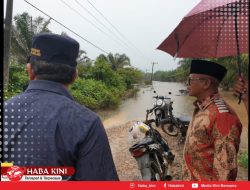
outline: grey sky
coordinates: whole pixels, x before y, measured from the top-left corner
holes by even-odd
[[[117,35],[115,36],[92,17],[74,0],[27,0],[51,16],[93,43],[108,52],[115,53],[125,53],[131,60],[132,66],[136,67],[143,71],[151,71],[152,62],[159,62],[155,66],[155,70],[171,70],[177,67],[178,59],[174,60],[169,54],[156,49],[161,42],[168,36],[181,20],[200,0],[89,0],[95,7],[105,15],[108,19],[129,41],[121,37],[118,40],[116,36],[120,36],[94,9],[86,0],[78,0],[78,2],[93,14],[105,25]],[[79,41],[81,49],[85,50],[91,59],[95,59],[102,52],[84,41],[71,32],[52,21],[48,28],[54,33],[60,34],[63,31],[73,38]],[[47,17],[22,0],[14,0],[13,15],[19,14],[25,11],[34,17],[38,16]],[[102,30],[117,41],[126,41],[130,48],[120,42],[122,45],[112,40],[66,6],[62,1],[64,1],[79,12],[85,17],[92,22]],[[4,10],[6,5],[6,0],[4,0]]]

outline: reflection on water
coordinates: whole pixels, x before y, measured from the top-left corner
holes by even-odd
[[[128,121],[135,120],[145,120],[146,110],[152,108],[154,105],[154,100],[152,97],[156,95],[153,91],[156,90],[157,94],[163,96],[167,96],[171,98],[173,102],[173,114],[177,116],[186,115],[191,115],[194,107],[193,107],[192,103],[194,100],[194,98],[187,96],[180,96],[179,90],[186,89],[185,85],[181,83],[171,82],[158,82],[154,81],[153,86],[141,88],[136,97],[128,99],[116,110],[103,113],[99,113],[102,117],[105,128],[120,125]],[[171,91],[171,95],[167,94]]]

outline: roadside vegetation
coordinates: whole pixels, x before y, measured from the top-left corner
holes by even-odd
[[[128,96],[136,91],[134,84],[142,82],[143,73],[139,70],[131,66],[130,59],[125,54],[111,53],[107,55],[100,54],[94,61],[88,58],[86,51],[80,50],[77,60],[78,64],[77,68],[79,76],[73,85],[69,89],[76,101],[81,104],[91,109],[96,110],[106,108],[113,108],[118,106],[123,98]],[[28,83],[28,76],[25,67],[27,58],[30,54],[30,50],[32,41],[32,37],[36,34],[43,32],[51,32],[48,28],[50,21],[40,17],[33,19],[31,17],[28,13],[25,12],[14,17],[14,25],[12,26],[11,45],[11,53],[9,69],[9,83],[4,89],[4,99],[6,100],[25,90]],[[61,35],[68,35],[64,31]]]
[[[158,71],[154,73],[154,80],[158,81],[171,82],[181,82],[185,83],[188,77],[189,71],[190,69],[191,59],[183,59],[179,61],[179,65],[177,69],[170,71]],[[208,59],[216,62],[226,67],[228,71],[226,75],[221,83],[221,88],[224,90],[228,91],[233,85],[237,76],[238,76],[238,71],[237,58],[235,57],[224,57],[226,58],[212,59]],[[241,57],[242,62],[241,66],[241,70],[244,76],[248,79],[249,56],[249,55],[250,54],[245,54],[241,55]],[[147,75],[148,78],[151,75]]]
[[[244,151],[246,152],[244,152],[239,155],[239,159],[238,160],[239,166],[246,168],[248,168],[248,152]]]

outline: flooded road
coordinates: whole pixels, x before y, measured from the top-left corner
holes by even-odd
[[[104,125],[106,129],[124,124],[129,121],[141,120],[145,120],[146,110],[152,108],[156,100],[152,98],[155,96],[154,90],[160,95],[166,96],[171,98],[173,102],[173,114],[176,116],[180,116],[187,115],[191,116],[194,108],[192,104],[195,99],[194,97],[186,96],[180,96],[179,90],[186,89],[185,85],[181,83],[171,82],[163,82],[153,81],[153,85],[151,86],[141,88],[135,97],[126,100],[115,110],[106,110],[98,113],[101,117]],[[228,104],[234,109],[242,123],[243,127],[241,138],[241,150],[247,150],[248,144],[248,118],[246,110],[243,104],[238,105],[237,101],[232,94],[232,92],[226,92],[222,91],[221,94]],[[167,94],[171,91],[171,95]]]
[[[112,153],[119,177],[121,181],[136,180],[141,180],[139,171],[135,159],[133,158],[128,150],[131,145],[128,136],[128,131],[135,120],[145,120],[146,110],[152,108],[154,104],[154,100],[152,97],[156,95],[153,91],[156,90],[159,95],[166,95],[172,99],[173,103],[173,112],[175,116],[186,115],[191,115],[194,108],[192,104],[195,99],[194,97],[184,96],[180,96],[179,90],[186,89],[185,85],[180,83],[158,82],[153,83],[153,88],[150,86],[141,88],[136,97],[130,98],[123,102],[117,110],[106,110],[98,113],[101,117],[107,132],[111,148]],[[237,100],[233,97],[232,92],[221,92],[221,94],[228,104],[234,109],[242,123],[243,129],[241,136],[241,140],[239,154],[248,151],[248,118],[246,110],[243,104],[238,105]],[[182,158],[183,144],[178,144],[176,137],[172,137],[162,132],[161,128],[157,129],[167,141],[172,151],[175,155],[175,162],[173,168],[173,180],[181,180],[181,168]],[[248,180],[248,172],[247,168],[239,167],[238,172],[237,180]],[[168,92],[172,92],[172,94],[168,96]]]
[[[194,100],[194,98],[187,96],[180,96],[179,90],[187,88],[184,84],[171,82],[158,82],[154,81],[153,86],[141,88],[136,97],[128,99],[122,103],[120,107],[116,110],[112,110],[101,112],[97,112],[102,118],[105,128],[108,128],[126,123],[127,121],[136,120],[144,120],[146,115],[146,110],[153,108],[155,101],[152,97],[155,96],[154,90],[160,95],[166,96],[172,99],[173,103],[173,114],[176,116],[187,115],[191,115],[193,110],[192,103]],[[171,95],[167,94],[171,91]]]

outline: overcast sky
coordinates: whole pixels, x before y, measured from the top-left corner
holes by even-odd
[[[165,71],[175,69],[177,66],[178,59],[175,59],[166,53],[156,49],[161,42],[169,35],[182,19],[200,0],[75,0],[27,0],[52,17],[62,23],[81,36],[107,52],[116,53],[120,54],[124,53],[130,58],[132,66],[136,67],[143,71],[151,71],[152,62],[157,62],[154,68],[155,70],[161,70]],[[73,38],[79,41],[81,49],[87,52],[88,57],[94,59],[103,52],[94,47],[66,29],[59,25],[52,20],[48,28],[54,33],[60,34],[63,31]],[[20,14],[26,11],[33,17],[41,16],[45,18],[49,18],[22,0],[14,0],[13,11],[13,15]],[[122,36],[96,11],[90,3],[91,3],[103,14],[122,35]],[[96,26],[95,27],[83,18],[83,16]],[[66,4],[70,5],[76,12],[70,9]],[[6,0],[4,0],[4,10],[6,6]],[[92,17],[87,11],[96,17]],[[98,22],[95,18],[99,20]]]

